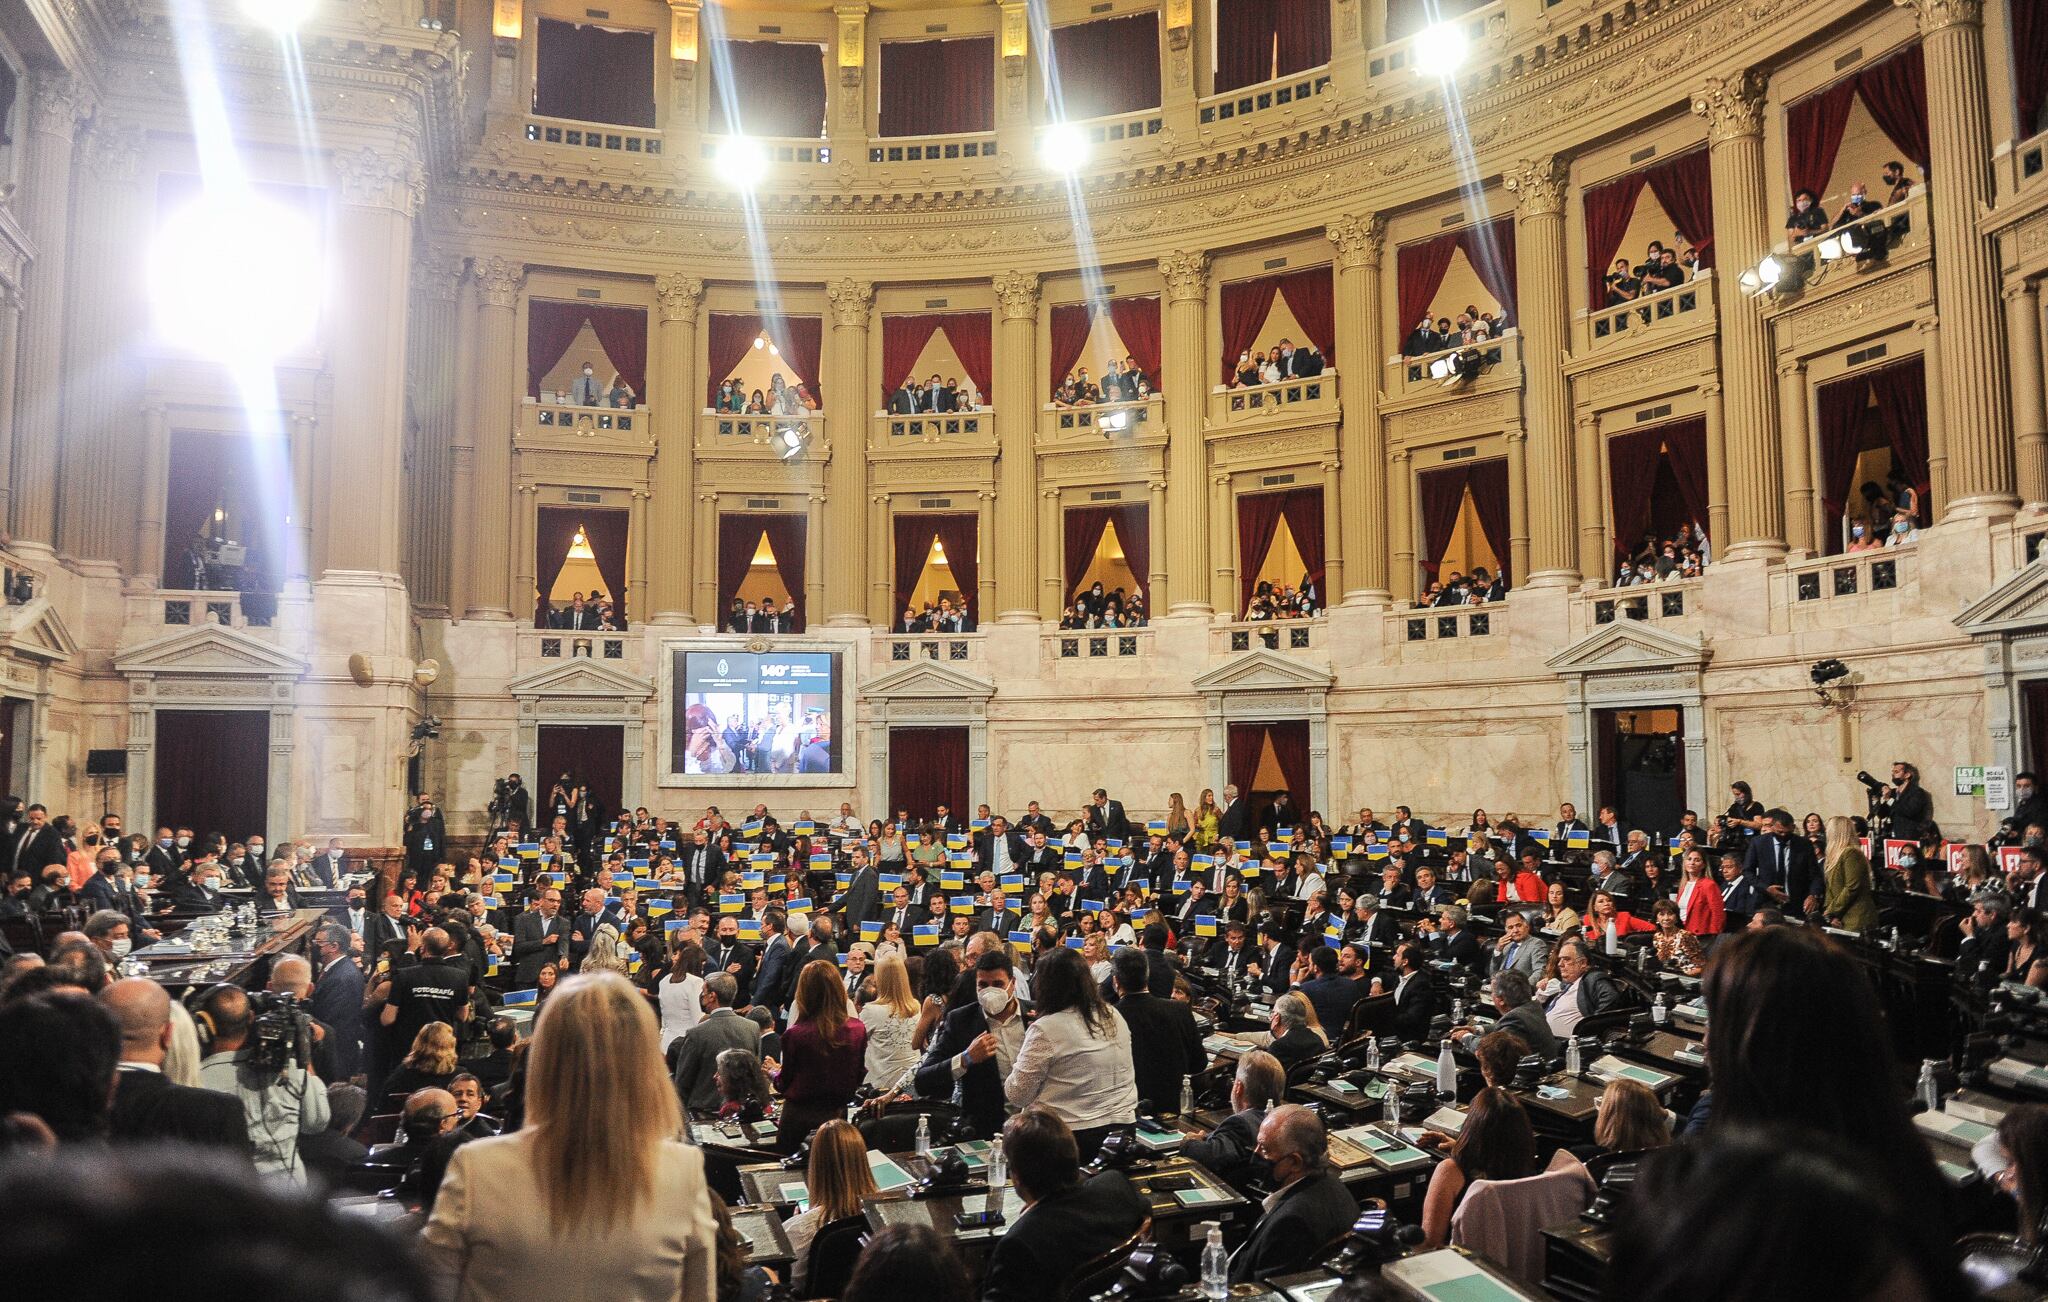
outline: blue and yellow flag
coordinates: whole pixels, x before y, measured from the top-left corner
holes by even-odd
[[[942,890],[948,890],[965,889],[966,879],[963,873],[942,870],[939,875],[938,881]]]
[[[758,942],[762,939],[761,922],[757,919],[742,919],[738,922],[737,935],[738,940]]]
[[[958,915],[971,915],[976,909],[975,899],[972,895],[952,896],[949,901],[949,912]]]
[[[969,826],[971,831],[977,832],[987,830],[991,825],[992,820],[984,818],[977,818],[970,821]]]
[[[1081,849],[1074,847],[1069,847],[1064,851],[1063,862],[1070,866],[1080,865],[1084,860],[1084,855]]]
[[[860,923],[860,939],[868,941],[880,940],[884,924],[878,920],[865,920]]]
[[[947,834],[945,845],[948,850],[961,851],[968,849],[971,843],[969,836],[964,833],[955,833]]]
[[[525,843],[519,843],[514,846],[515,853],[518,857],[527,858],[536,858],[540,856],[541,848],[539,843],[529,842]]]
[[[891,888],[904,884],[905,878],[904,874],[898,873],[878,874],[878,884],[884,888]]]
[[[1568,849],[1587,849],[1590,845],[1590,830],[1581,828],[1567,828],[1566,840]]]
[[[998,879],[998,884],[1006,890],[1020,889],[1026,884],[1023,875],[1013,873],[1001,875]]]
[[[914,850],[920,848],[923,842],[922,835],[915,833],[909,833],[904,836],[905,845],[909,849]]]
[[[500,872],[492,875],[492,882],[499,886],[516,886],[520,880],[519,874],[515,872]]]
[[[1085,946],[1085,939],[1079,936],[1069,936],[1063,941],[1064,947],[1075,950],[1082,950]]]
[[[1425,844],[1431,847],[1447,847],[1449,842],[1447,829],[1437,828],[1427,828],[1425,836]]]
[[[1164,836],[1167,831],[1167,822],[1163,819],[1155,819],[1147,821],[1146,830],[1148,835]]]
[[[1296,830],[1292,826],[1277,827],[1274,834],[1278,840],[1285,842],[1291,842],[1294,838]]]
[[[668,899],[650,899],[646,904],[647,914],[650,919],[659,918],[671,914],[674,910],[673,901]]]
[[[1195,935],[1199,937],[1214,937],[1218,935],[1218,923],[1216,917],[1209,915],[1197,915],[1195,919]]]
[[[1190,857],[1190,865],[1197,868],[1208,868],[1213,867],[1215,860],[1213,856],[1208,854],[1197,854]]]
[[[718,912],[722,914],[743,912],[746,906],[746,896],[742,893],[721,893],[718,898]]]
[[[549,871],[538,874],[536,879],[542,886],[565,887],[567,883],[567,874],[559,871]]]
[[[527,990],[508,992],[501,998],[501,1006],[508,1008],[531,1008],[537,1006],[539,993],[537,988]]]
[[[1333,924],[1325,928],[1324,935],[1325,944],[1330,947],[1340,947],[1342,943],[1343,931],[1341,926]]]
[[[941,935],[941,927],[936,924],[921,924],[913,927],[913,945],[917,947],[935,946],[940,943]]]
[[[1097,899],[1084,899],[1080,901],[1081,908],[1088,912],[1102,912],[1105,908],[1105,902]]]
[[[803,913],[808,914],[813,908],[812,901],[807,897],[796,897],[788,900],[785,906],[786,912],[792,914]]]
[[[1331,854],[1333,859],[1343,859],[1349,856],[1353,843],[1352,837],[1341,836],[1331,839]]]
[[[663,924],[664,933],[686,930],[690,925],[688,919],[671,917],[665,920]]]
[[[800,820],[793,825],[793,834],[799,836],[808,836],[814,834],[816,829],[814,822],[807,820]]]
[[[1550,829],[1538,827],[1528,829],[1528,836],[1538,844],[1546,847],[1550,846],[1552,839]]]
[[[1028,950],[1032,944],[1032,934],[1027,930],[1014,930],[1007,933],[1007,939],[1018,948]]]
[[[1366,848],[1365,857],[1371,861],[1378,861],[1388,859],[1389,852],[1387,846],[1382,842],[1375,841]]]

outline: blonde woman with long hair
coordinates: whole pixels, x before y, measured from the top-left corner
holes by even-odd
[[[1220,833],[1220,820],[1223,812],[1218,804],[1213,788],[1204,788],[1200,794],[1193,816],[1193,832],[1196,845],[1205,850],[1216,842]]]
[[[1870,860],[1861,849],[1852,821],[1845,816],[1833,816],[1826,821],[1825,834],[1828,849],[1824,871],[1824,890],[1823,913],[1832,925],[1856,932],[1867,932],[1878,924],[1878,905],[1875,897]]]
[[[912,1043],[920,1020],[920,1009],[910,984],[906,962],[901,956],[892,953],[882,958],[873,971],[870,988],[874,996],[858,1015],[868,1032],[864,1053],[865,1085],[883,1091],[895,1085],[917,1062],[919,1056]]]
[[[818,1230],[836,1221],[862,1214],[865,1201],[877,1193],[864,1139],[854,1125],[842,1120],[826,1122],[813,1134],[805,1180],[809,1206],[783,1224],[793,1253],[792,1282],[800,1296],[807,1282],[809,1252]]]
[[[614,973],[565,978],[538,1018],[526,1060],[524,1127],[507,1135],[473,1141],[456,1149],[422,1238],[425,1257],[445,1296],[464,1302],[517,1302],[536,1297],[592,1297],[614,1302],[712,1302],[716,1269],[716,1227],[700,1151],[678,1140],[683,1121],[674,1086],[663,1067],[654,1013],[641,993]]]
[[[459,1062],[456,1037],[448,1023],[436,1021],[422,1026],[416,1034],[407,1054],[384,1081],[384,1095],[387,1099],[395,1095],[401,1098],[423,1088],[446,1088],[456,1072]]]
[[[1193,830],[1193,820],[1186,806],[1182,793],[1175,791],[1170,794],[1168,807],[1165,818],[1166,831],[1168,835],[1180,834],[1185,841]]]

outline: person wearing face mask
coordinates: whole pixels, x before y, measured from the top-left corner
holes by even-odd
[[[97,870],[97,862],[101,839],[98,829],[94,827],[86,830],[67,853],[67,867],[73,891],[80,890]]]
[[[131,923],[128,917],[115,909],[101,909],[88,917],[84,927],[84,934],[104,955],[110,967],[116,966],[126,958],[133,948]]]
[[[974,965],[975,1001],[952,1009],[944,1019],[913,1079],[919,1097],[949,1099],[958,1091],[962,1108],[981,1133],[995,1134],[1007,1113],[1004,1083],[1021,1048],[1032,1009],[1017,998],[1013,963],[1006,952],[994,950],[984,953]]]
[[[171,888],[171,900],[174,908],[181,913],[200,914],[216,913],[229,907],[230,901],[222,892],[224,882],[223,869],[217,861],[207,859],[199,862],[189,876],[175,882]]]
[[[1813,191],[1809,189],[1800,189],[1794,196],[1793,206],[1785,222],[1785,237],[1788,242],[1794,243],[1827,229],[1827,216]]]
[[[116,853],[102,846],[95,874],[87,882],[78,894],[79,902],[92,910],[113,912],[121,916],[133,929],[127,933],[131,938],[138,936],[151,940],[159,938],[159,933],[147,928],[141,901],[130,886],[120,880],[119,873],[122,866]]]
[[[2031,771],[2022,771],[2015,776],[2013,789],[2014,809],[2009,819],[2022,835],[2023,843],[2033,844],[2026,838],[2031,825],[2048,825],[2048,802],[2040,794],[2036,775]]]
[[[446,835],[444,821],[430,796],[421,792],[415,808],[406,813],[403,830],[403,841],[407,856],[407,867],[422,880],[426,880],[438,858],[445,851]]]
[[[259,833],[249,836],[245,848],[249,869],[259,874],[268,866],[267,847],[263,834]]]
[[[161,826],[157,829],[155,841],[146,853],[146,860],[153,875],[162,880],[168,880],[177,874],[181,863],[177,850],[174,830],[168,826]]]
[[[1918,533],[1915,521],[1910,515],[1899,514],[1894,517],[1884,543],[1884,547],[1895,547],[1917,542]]]

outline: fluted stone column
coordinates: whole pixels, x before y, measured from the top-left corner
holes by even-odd
[[[84,163],[71,239],[79,255],[69,272],[70,313],[64,373],[75,380],[63,395],[64,422],[57,489],[57,541],[62,552],[77,558],[113,562],[125,554],[129,513],[124,491],[110,491],[118,484],[132,492],[133,482],[124,471],[128,452],[135,442],[143,368],[127,351],[138,336],[132,271],[123,253],[144,245],[144,193],[139,179],[144,136],[139,124],[109,121],[103,115],[86,135],[78,152]]]
[[[648,609],[649,573],[648,549],[650,492],[644,488],[635,488],[632,492],[629,505],[628,569],[626,601],[626,613],[628,621],[636,623],[643,617],[638,613]]]
[[[141,490],[136,502],[133,581],[136,588],[145,591],[159,587],[163,579],[162,569],[170,435],[166,410],[161,403],[153,403],[143,408],[143,474]]]
[[[1396,602],[1412,602],[1417,592],[1418,576],[1412,510],[1413,491],[1410,451],[1403,446],[1392,453],[1388,530],[1391,540],[1392,594]]]
[[[524,265],[494,256],[477,260],[473,266],[477,300],[476,339],[477,375],[475,464],[468,618],[511,619],[512,540],[516,521],[509,515],[514,499],[511,464],[514,425],[516,304],[525,273]]]
[[[1926,378],[1925,413],[1929,495],[1932,504],[1949,502],[1949,454],[1946,395],[1935,378],[1942,374],[1943,333],[1938,315],[1930,314],[1915,321],[1920,336],[1923,374]]]
[[[1038,481],[1035,446],[1035,421],[1039,410],[1036,354],[1039,284],[1033,273],[1006,271],[994,277],[1000,334],[992,386],[999,445],[994,508],[994,537],[984,541],[984,574],[993,571],[995,582],[994,618],[1001,622],[1035,622],[1040,616],[1035,570],[1039,559]]]
[[[1815,530],[1816,511],[1808,417],[1809,387],[1804,363],[1795,358],[1786,358],[1777,363],[1778,405],[1784,467],[1785,511],[1785,538],[1789,554],[1809,557],[1818,551]]]
[[[1942,395],[1948,444],[1947,492],[1935,498],[1944,502],[1943,520],[2009,515],[2017,505],[2014,440],[2005,377],[2005,334],[1998,304],[2000,277],[1992,241],[1978,229],[1978,219],[1992,204],[1990,131],[1981,0],[1894,0],[1914,10],[1922,36],[1929,138],[1929,202],[1936,242],[1936,305],[1943,344],[1938,366],[1928,368],[1929,387]]]
[[[2008,286],[2004,292],[2010,361],[2018,488],[2023,503],[2032,508],[2048,503],[2048,403],[2044,403],[2044,366],[2041,309],[2037,282],[2024,281]]]
[[[8,397],[16,392],[20,335],[23,301],[19,288],[0,282],[0,522],[8,521],[11,511],[11,475],[15,438],[15,409]]]
[[[1002,545],[996,541],[996,492],[983,488],[976,493],[977,526],[977,545],[984,556],[991,547]],[[997,602],[995,577],[989,565],[981,563],[978,567],[976,591],[970,595],[974,598],[978,621],[980,612],[993,608]],[[892,625],[897,612],[893,612],[884,618],[884,627]]]
[[[1505,183],[1516,202],[1517,294],[1516,314],[1521,343],[1523,379],[1523,418],[1527,436],[1528,473],[1540,504],[1531,517],[1531,571],[1525,586],[1570,585],[1580,576],[1573,540],[1575,509],[1571,447],[1572,434],[1570,396],[1564,372],[1569,310],[1565,288],[1569,281],[1563,211],[1568,179],[1566,162],[1554,156],[1518,163],[1508,170]]]
[[[1343,418],[1339,429],[1341,526],[1340,553],[1344,562],[1343,604],[1384,605],[1389,599],[1386,521],[1387,495],[1386,448],[1379,407],[1382,312],[1380,287],[1385,220],[1377,213],[1341,217],[1327,225],[1326,234],[1335,246],[1335,337]],[[1361,0],[1338,0],[1355,25]],[[1330,585],[1328,597],[1340,595]]]
[[[695,276],[669,272],[656,278],[656,291],[659,321],[655,354],[655,371],[651,389],[657,450],[653,469],[652,536],[648,550],[653,623],[693,624],[691,609],[691,510],[695,494],[694,432],[701,388],[694,381],[698,317],[704,293],[703,281]]]
[[[1722,394],[1724,390],[1717,378],[1702,383],[1700,391],[1705,405],[1707,478],[1708,482],[1708,542],[1713,555],[1718,558],[1727,537],[1729,525],[1728,495],[1729,491]]]
[[[331,162],[339,185],[335,244],[349,288],[348,310],[331,315],[329,364],[339,396],[324,451],[322,571],[397,577],[402,543],[403,435],[405,424],[406,336],[410,289],[413,217],[425,197],[424,168],[408,149],[366,148],[336,154]]]
[[[1205,253],[1173,252],[1158,260],[1167,302],[1162,351],[1162,386],[1168,430],[1168,602],[1164,608],[1167,614],[1209,615],[1214,610],[1204,584],[1209,565],[1208,475],[1204,428],[1207,366],[1204,359],[1207,310],[1208,265]],[[1152,600],[1154,615],[1160,612],[1161,604],[1156,593]]]
[[[1322,513],[1325,539],[1342,538],[1343,512],[1340,481],[1341,459],[1329,458],[1321,462]],[[1331,594],[1345,591],[1348,585],[1341,545],[1333,552],[1326,552],[1324,572],[1320,587],[1320,597],[1325,605],[1331,604]]]
[[[1718,560],[1769,559],[1785,553],[1785,519],[1780,444],[1769,338],[1759,305],[1740,292],[1738,274],[1757,265],[1772,246],[1772,208],[1764,171],[1762,129],[1767,83],[1761,71],[1750,70],[1730,76],[1710,78],[1693,100],[1692,110],[1709,123],[1709,163],[1715,207],[1716,274],[1713,279],[1718,323],[1726,464],[1731,493],[1727,538],[1711,538]]]
[[[476,345],[476,306],[473,280],[466,274],[456,283],[453,310],[458,327],[454,336],[454,416],[450,431],[449,543],[450,563],[447,604],[451,618],[461,618],[469,608],[473,578],[476,499],[476,459],[478,386],[474,379],[478,369]]]
[[[1146,577],[1147,613],[1149,618],[1153,594],[1165,591],[1168,580],[1165,567],[1167,510],[1167,482],[1163,479],[1152,479],[1148,485],[1148,504],[1149,573]]]
[[[1608,526],[1600,497],[1603,480],[1601,460],[1606,452],[1597,414],[1584,414],[1575,421],[1574,448],[1576,462],[1577,508],[1577,567],[1580,574],[1591,580],[1600,581],[1611,571]]]
[[[827,429],[832,445],[824,507],[824,601],[829,625],[859,627],[869,624],[865,600],[867,549],[864,515],[868,496],[866,486],[867,349],[873,289],[867,282],[838,278],[827,285],[832,330],[825,357]],[[819,527],[814,513],[808,532],[816,536]]]
[[[63,426],[63,404],[68,388],[64,329],[74,152],[78,128],[93,110],[85,84],[60,71],[38,70],[29,88],[16,212],[37,253],[27,273],[16,396],[18,437],[12,467],[11,532],[15,543],[47,549],[56,541],[55,518],[59,466],[57,433]]]
[[[1528,495],[1527,440],[1523,427],[1517,422],[1511,423],[1503,435],[1507,451],[1508,473],[1510,554],[1508,560],[1512,584],[1520,584],[1529,573],[1530,541]]]
[[[292,531],[285,575],[289,583],[296,584],[301,592],[310,580],[313,551],[313,469],[317,444],[318,422],[316,415],[308,410],[294,413],[291,423],[290,457],[292,480],[291,516]],[[160,501],[165,495],[167,484],[154,487],[154,494]]]
[[[468,376],[458,369],[458,339],[466,333],[459,313],[467,258],[457,253],[431,250],[422,257],[416,272],[419,284],[416,338],[411,347],[419,432],[408,488],[409,581],[414,601],[427,614],[446,614],[449,608],[454,534],[452,511],[458,392],[469,385]]]

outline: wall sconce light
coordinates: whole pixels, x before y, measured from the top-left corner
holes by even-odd
[[[494,0],[493,13],[493,33],[496,38],[518,40],[523,34],[523,17],[521,0]]]

